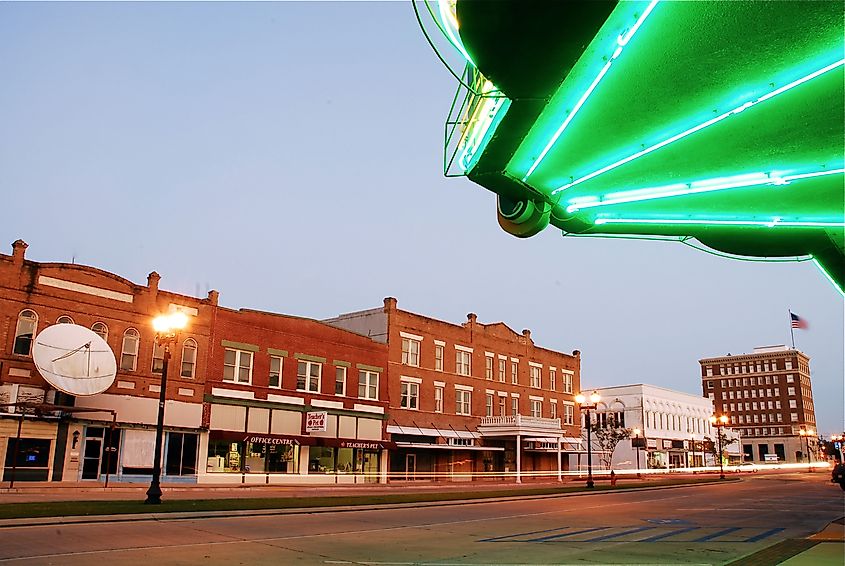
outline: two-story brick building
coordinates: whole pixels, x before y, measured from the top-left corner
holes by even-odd
[[[399,309],[395,298],[385,298],[383,307],[340,315],[324,322],[361,333],[388,345],[389,417],[387,429],[398,448],[390,453],[391,479],[451,478],[456,479],[513,476],[519,481],[523,475],[556,475],[570,467],[570,457],[583,450],[574,399],[580,388],[580,352],[565,354],[536,346],[528,329],[519,334],[503,323],[482,324],[473,313],[464,324],[455,324]]]

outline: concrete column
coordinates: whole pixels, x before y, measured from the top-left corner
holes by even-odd
[[[562,438],[558,437],[557,448],[557,459],[558,471],[557,478],[560,483],[562,480],[562,472],[561,449],[561,439]]]
[[[521,435],[517,434],[516,439],[516,483],[521,483]]]

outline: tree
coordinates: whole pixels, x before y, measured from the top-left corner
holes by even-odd
[[[738,437],[729,438],[724,431],[724,427],[716,427],[717,433],[717,440],[715,441],[708,436],[704,436],[703,439],[707,452],[714,456],[717,466],[719,462],[719,457],[717,457],[718,447],[719,446],[718,441],[720,438],[721,442],[722,453],[721,457],[724,458],[724,452],[728,446],[739,442]]]
[[[593,432],[597,443],[601,449],[600,456],[600,460],[604,469],[610,469],[614,450],[619,442],[624,439],[630,438],[632,431],[630,428],[623,428],[618,426],[614,415],[608,414],[606,420],[606,426],[595,428]]]

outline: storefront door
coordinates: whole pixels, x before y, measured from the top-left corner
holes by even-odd
[[[366,483],[378,483],[379,479],[379,452],[377,451],[363,450],[362,472],[363,471]]]
[[[415,479],[416,471],[416,454],[406,454],[405,463],[405,479],[409,481]]]

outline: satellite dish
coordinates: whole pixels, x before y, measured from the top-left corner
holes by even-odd
[[[33,347],[33,358],[37,369],[44,379],[51,385],[62,392],[76,396],[88,396],[102,393],[113,383],[116,375],[116,362],[114,354],[106,342],[98,335],[88,328],[73,324],[57,324],[47,328],[36,337]]]

